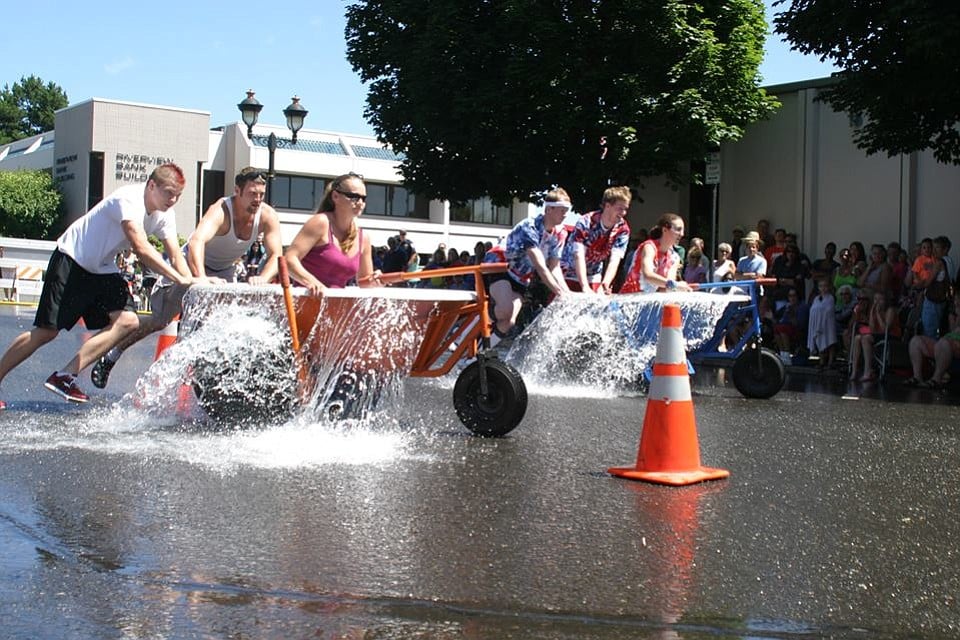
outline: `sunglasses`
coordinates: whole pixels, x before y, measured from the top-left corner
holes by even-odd
[[[337,188],[335,191],[353,202],[358,202],[366,203],[367,195],[344,190]]]
[[[251,181],[268,181],[269,175],[266,171],[256,170],[237,174],[235,181],[235,185],[240,186]]]

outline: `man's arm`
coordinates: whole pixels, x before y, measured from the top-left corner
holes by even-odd
[[[278,216],[275,210],[268,205],[264,204],[261,209],[260,227],[259,231],[264,233],[263,243],[266,250],[266,258],[262,271],[247,280],[251,285],[269,284],[278,273],[277,258],[283,254],[280,225]]]
[[[581,286],[581,290],[588,293],[591,289],[586,270],[585,251],[585,247],[579,243],[575,243],[573,247],[574,262],[574,266],[577,279]]]
[[[539,247],[532,247],[527,249],[526,253],[542,281],[557,295],[561,295],[569,291],[562,277],[559,273],[559,260],[556,258],[551,258],[552,266],[548,266],[548,262],[544,258],[543,254]]]
[[[150,243],[142,226],[134,220],[121,220],[121,227],[134,252],[140,261],[151,270],[178,284],[192,284],[192,279],[164,261],[161,255]],[[176,265],[176,256],[180,257],[180,262],[183,263],[183,259],[175,242],[173,242],[174,252],[169,254]]]
[[[621,262],[622,257],[620,253],[611,253],[601,285],[601,291],[608,293],[611,293],[612,284],[617,275]]]
[[[177,272],[186,277],[191,278],[190,269],[178,243],[175,238],[167,238],[161,241],[168,256],[170,256],[169,261]]]
[[[224,204],[225,199],[221,198],[212,204],[204,214],[188,241],[188,255],[187,259],[189,270],[195,277],[202,278],[206,277],[205,260],[205,245],[218,234],[225,221]]]

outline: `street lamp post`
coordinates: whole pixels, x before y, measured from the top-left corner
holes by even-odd
[[[299,102],[300,98],[294,95],[291,103],[283,112],[285,116],[288,129],[292,132],[292,144],[296,144],[297,140],[297,133],[303,126],[305,118],[308,112]]]
[[[283,110],[287,126],[292,134],[291,146],[297,143],[297,134],[302,128],[308,111],[299,103],[300,97],[294,96],[290,105]],[[257,122],[259,113],[264,106],[255,99],[253,90],[248,90],[246,99],[237,105],[242,115],[242,121],[247,125],[248,139],[253,140],[253,127]],[[267,138],[267,146],[269,154],[268,177],[266,199],[267,203],[272,205],[272,188],[275,175],[275,153],[278,147],[284,146],[285,141],[278,139],[274,132],[271,132]]]
[[[266,194],[266,202],[272,206],[272,191],[275,174],[275,165],[274,167],[275,154],[277,147],[277,136],[272,132],[268,135],[267,146],[269,153],[268,175]]]
[[[252,89],[246,92],[247,98],[237,105],[242,115],[242,120],[247,127],[247,131],[248,139],[252,139],[253,131],[253,127],[257,122],[259,113],[262,108],[262,104],[254,97],[255,93]]]

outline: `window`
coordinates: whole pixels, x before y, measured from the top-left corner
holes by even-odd
[[[202,195],[198,203],[198,209],[196,219],[198,222],[202,216],[211,205],[224,195],[225,176],[225,172],[216,170],[207,170],[203,172],[203,184]]]
[[[404,187],[397,185],[391,185],[366,182],[367,197],[366,213],[385,216],[425,218],[429,217],[429,202],[419,203],[417,198]],[[423,205],[418,207],[418,203]]]
[[[306,211],[315,211],[321,202],[327,182],[331,178],[317,178],[278,173],[273,180],[270,194],[269,203],[276,208]],[[366,181],[367,197],[365,212],[372,215],[423,218],[429,218],[429,201],[415,196],[402,186],[378,183]]]
[[[511,207],[495,206],[488,197],[471,200],[461,206],[451,206],[450,217],[452,221],[488,224],[507,226],[512,226],[512,212]]]
[[[314,210],[323,194],[322,189],[322,182],[319,196],[315,197],[314,189],[316,181],[311,178],[292,176],[290,179],[289,207],[293,209]]]
[[[387,207],[387,185],[374,184],[369,182],[365,184],[367,192],[367,200],[365,210],[366,213],[377,215],[389,215]]]
[[[270,204],[276,208],[309,211],[315,211],[322,198],[326,184],[326,179],[303,176],[277,174],[273,180],[270,197]]]
[[[89,155],[90,168],[88,178],[88,209],[91,208],[103,198],[104,192],[105,167],[104,160],[104,153],[97,151],[91,151]]]

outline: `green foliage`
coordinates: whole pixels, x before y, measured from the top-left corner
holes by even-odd
[[[347,7],[347,59],[370,86],[365,114],[380,138],[405,156],[401,168],[407,187],[422,195],[459,202],[489,194],[499,205],[515,198],[536,200],[536,193],[555,183],[566,187],[578,205],[596,205],[598,191],[609,183],[638,184],[647,176],[665,175],[680,181],[691,159],[701,159],[708,145],[741,138],[745,125],[768,116],[778,104],[757,85],[766,27],[761,0],[717,0],[710,2],[627,0],[580,1],[570,0],[449,0],[429,4],[419,0],[366,0]]]
[[[52,82],[44,83],[40,78],[30,75],[11,85],[5,85],[0,91],[0,144],[54,130],[54,112],[68,105],[67,95],[59,86]]]
[[[0,235],[19,238],[42,239],[51,239],[51,232],[62,215],[62,196],[55,186],[48,171],[0,171]]]
[[[153,234],[149,234],[147,238],[150,243],[159,253],[164,254],[165,250],[164,246],[162,242],[157,236]],[[183,247],[186,243],[186,238],[178,233],[178,246]]]
[[[960,113],[960,3],[925,0],[891,0],[884,2],[837,2],[822,0],[794,0],[775,20],[777,32],[784,35],[796,50],[830,60],[842,70],[835,75],[836,84],[824,90],[820,97],[836,110],[850,113],[853,121],[864,122],[854,133],[854,142],[869,153],[885,152],[892,155],[930,149],[941,162],[960,164],[960,132],[956,127]]]

